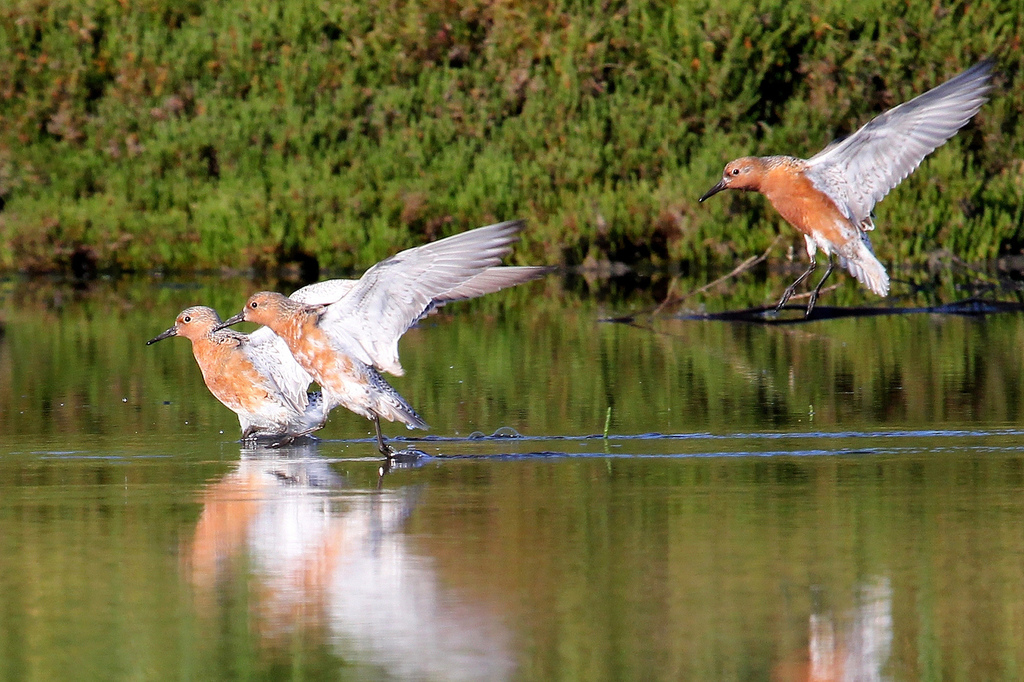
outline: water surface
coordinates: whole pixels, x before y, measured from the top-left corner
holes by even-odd
[[[0,679],[745,679],[1020,679],[1024,665],[1024,422],[1021,414],[1023,317],[1014,313],[976,318],[922,315],[848,319],[785,327],[639,318],[634,325],[601,323],[603,318],[656,305],[653,295],[553,278],[469,304],[451,305],[407,334],[400,347],[407,374],[392,381],[433,427],[428,433],[386,428],[431,456],[382,476],[367,421],[338,409],[318,439],[275,450],[242,447],[236,417],[208,395],[184,339],[144,346],[186,306],[204,302],[229,315],[258,284],[236,280],[99,282],[85,288],[16,280],[0,288]]]

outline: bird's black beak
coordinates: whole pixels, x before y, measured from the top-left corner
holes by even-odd
[[[150,345],[157,342],[170,337],[177,335],[177,327],[171,327],[157,336],[146,342],[146,345]]]
[[[708,198],[728,188],[724,179],[717,184],[705,193],[699,200],[700,203],[704,202]]]
[[[212,331],[217,331],[239,323],[244,321],[244,310],[225,320],[216,326]]]

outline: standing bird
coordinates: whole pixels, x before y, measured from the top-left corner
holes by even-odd
[[[322,289],[320,302],[307,303],[272,292],[258,292],[250,297],[241,312],[220,324],[219,329],[244,321],[265,325],[284,340],[298,364],[320,385],[326,410],[341,405],[374,422],[378,446],[383,455],[394,454],[384,442],[379,418],[405,423],[408,428],[428,428],[426,423],[380,373],[404,374],[398,358],[398,340],[412,325],[438,307],[452,301],[476,297],[537,278],[550,269],[542,267],[496,267],[509,252],[524,224],[518,220],[479,228],[396,254],[372,266],[357,282],[311,285]]]
[[[991,88],[989,82],[992,63],[986,60],[927,92],[874,118],[851,136],[835,142],[808,160],[787,156],[743,157],[726,164],[721,181],[700,198],[700,203],[724,189],[737,189],[761,192],[784,218],[804,236],[810,265],[784,293],[775,310],[779,310],[816,267],[815,254],[819,247],[828,257],[828,269],[811,294],[806,313],[809,317],[823,284],[834,269],[833,255],[838,256],[839,264],[874,293],[884,297],[889,291],[889,276],[872,251],[867,231],[874,229],[871,210],[886,194],[917,168],[925,156],[947,141],[978,112]]]
[[[326,421],[327,413],[320,393],[306,393],[312,378],[295,361],[284,341],[267,328],[261,328],[249,335],[220,327],[221,321],[216,311],[203,305],[184,309],[177,317],[173,326],[149,341],[148,345],[173,336],[183,336],[191,341],[193,353],[209,390],[223,404],[237,414],[242,431],[242,440],[264,437],[279,438],[286,442],[321,428]]]

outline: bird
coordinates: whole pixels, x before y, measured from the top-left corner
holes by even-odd
[[[217,312],[207,306],[192,306],[179,313],[173,326],[147,342],[147,346],[176,335],[188,338],[207,387],[218,400],[238,415],[242,432],[242,441],[270,438],[273,445],[284,445],[324,427],[328,413],[320,392],[306,393],[312,378],[295,360],[285,342],[268,327],[262,327],[248,335],[219,326],[222,322]],[[467,298],[499,289],[520,278],[524,280],[543,268],[497,267],[481,273],[448,294],[453,297]],[[336,301],[356,284],[357,280],[335,279],[308,285],[291,294],[291,299],[310,305],[325,305]]]
[[[244,441],[266,437],[276,439],[282,444],[322,428],[326,421],[327,413],[320,393],[306,393],[312,378],[294,359],[283,340],[265,327],[248,334],[217,327],[223,322],[214,309],[204,306],[192,306],[179,313],[173,326],[147,342],[151,345],[166,338],[181,336],[190,339],[193,353],[208,388],[215,398],[238,415]]]
[[[874,294],[886,296],[889,290],[889,276],[875,256],[867,232],[874,229],[872,208],[916,168],[926,156],[947,141],[979,111],[989,93],[992,61],[986,59],[940,85],[875,117],[850,136],[835,141],[808,160],[788,156],[742,157],[727,163],[721,180],[699,199],[700,203],[728,188],[762,193],[788,223],[803,235],[810,266],[785,290],[775,309],[780,310],[797,288],[816,268],[815,252],[820,248],[828,258],[827,270],[811,294],[805,315],[809,317],[822,287],[835,267],[834,258]]]
[[[379,419],[403,423],[409,428],[428,429],[428,425],[413,408],[382,376],[383,371],[400,377],[404,372],[398,357],[398,340],[414,323],[446,303],[479,296],[540,277],[551,269],[537,266],[498,266],[523,228],[523,221],[508,221],[471,230],[401,252],[374,265],[357,281],[345,280],[311,285],[318,299],[304,302],[267,290],[250,295],[242,311],[221,323],[217,330],[245,321],[264,325],[283,339],[297,362],[321,387],[325,410],[342,406],[374,422],[378,450],[388,457],[396,451],[385,443]]]

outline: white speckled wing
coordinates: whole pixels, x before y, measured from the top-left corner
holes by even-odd
[[[329,305],[336,302],[351,291],[359,280],[337,279],[314,283],[301,288],[291,294],[288,298],[310,305]]]
[[[511,248],[523,226],[522,221],[510,221],[476,229],[404,251],[371,267],[344,298],[328,307],[320,324],[341,348],[366,364],[400,376],[403,371],[398,359],[398,341],[408,328],[439,304],[446,301],[472,297],[493,290],[482,285],[476,290],[468,284],[473,278],[498,265]]]
[[[933,89],[876,117],[850,136],[829,146],[807,161],[806,173],[817,188],[832,197],[842,212],[860,229],[871,229],[870,215],[874,205],[913,171],[926,156],[948,140],[977,113],[991,87],[989,81],[992,63],[983,61]]]
[[[301,415],[309,403],[307,389],[312,381],[310,375],[296,362],[284,340],[279,337],[269,327],[261,327],[248,335],[244,348],[257,370],[271,383],[271,387],[280,395]]]

